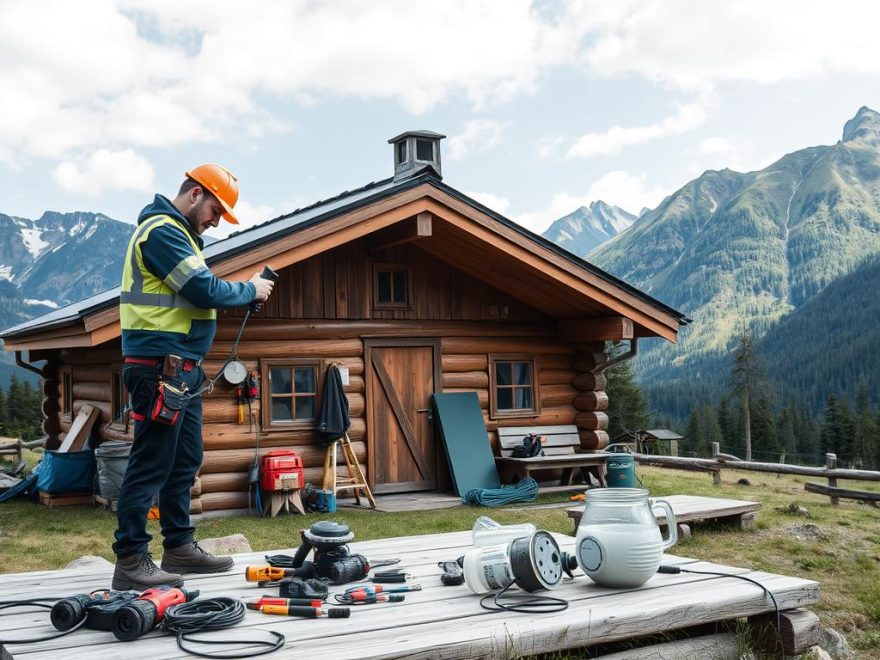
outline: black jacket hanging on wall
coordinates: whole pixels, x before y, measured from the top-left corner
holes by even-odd
[[[323,395],[318,417],[317,432],[318,440],[322,447],[327,447],[333,442],[342,437],[350,426],[349,409],[348,401],[344,392],[340,370],[336,365],[331,365],[326,372]]]

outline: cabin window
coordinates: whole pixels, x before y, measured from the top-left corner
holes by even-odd
[[[433,142],[429,140],[417,139],[416,142],[416,159],[420,161],[426,161],[430,162],[434,160]]]
[[[399,265],[376,264],[374,271],[374,309],[410,309],[410,271],[407,265]]]
[[[407,150],[406,141],[402,141],[397,144],[397,164],[403,164],[406,160]]]
[[[262,419],[264,428],[313,428],[318,414],[318,395],[321,383],[321,365],[319,361],[297,360],[268,360],[261,362],[262,388]]]
[[[128,401],[128,394],[123,381],[121,370],[117,367],[111,372],[111,425],[121,427],[125,427],[125,412]]]
[[[489,355],[490,385],[490,413],[493,418],[506,417],[533,417],[539,415],[539,394],[537,386],[537,376],[536,361],[533,355],[520,354],[522,355]]]
[[[73,402],[72,381],[72,370],[70,366],[62,367],[60,374],[60,386],[61,411],[63,419],[70,420],[72,417]]]

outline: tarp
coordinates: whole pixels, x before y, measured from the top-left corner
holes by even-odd
[[[438,421],[456,493],[461,496],[473,489],[500,488],[500,482],[491,449],[478,398],[476,392],[458,392],[456,393],[434,393],[432,397],[436,417]]]

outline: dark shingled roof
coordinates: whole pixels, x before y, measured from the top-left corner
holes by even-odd
[[[456,198],[568,260],[572,265],[590,272],[633,295],[653,307],[676,318],[682,325],[690,321],[682,314],[548,240],[508,219],[444,183],[430,167],[410,178],[396,181],[390,178],[368,184],[360,188],[343,192],[332,198],[326,199],[232,234],[225,239],[207,245],[203,251],[208,265],[248,250],[257,245],[289,235],[382,199],[427,183]],[[119,286],[15,326],[0,333],[0,339],[72,324],[89,314],[118,304]]]

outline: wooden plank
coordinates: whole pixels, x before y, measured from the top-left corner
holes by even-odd
[[[432,236],[432,214],[428,212],[421,212],[414,217],[401,221],[370,237],[370,251],[382,250],[390,247],[423,239]]]
[[[718,519],[732,519],[757,512],[760,506],[758,502],[696,496],[678,495],[673,495],[662,498],[669,502],[674,512],[678,523],[701,520]],[[567,514],[574,522],[576,528],[579,523],[584,506],[568,508]],[[660,524],[666,524],[666,516],[664,511],[658,509],[654,511],[655,516]]]
[[[558,335],[560,340],[571,343],[582,343],[586,341],[605,340],[609,341],[630,339],[634,337],[633,323],[631,319],[624,317],[603,317],[599,318],[592,318],[565,320],[558,322]]]
[[[847,489],[809,482],[805,484],[805,491],[831,496],[838,498],[852,499],[871,502],[880,502],[880,492],[875,492]]]
[[[63,452],[76,451],[80,450],[88,438],[93,427],[101,411],[98,407],[93,406],[89,404],[83,404],[57,452]]]
[[[552,594],[570,601],[567,611],[543,615],[493,613],[480,608],[479,599],[464,587],[441,587],[437,561],[458,556],[472,543],[470,531],[352,543],[350,549],[374,559],[400,557],[402,566],[423,586],[423,591],[406,594],[406,601],[368,608],[354,608],[348,620],[308,620],[266,616],[251,610],[234,630],[212,633],[210,639],[248,638],[267,630],[278,630],[290,640],[284,653],[307,648],[310,658],[424,657],[431,658],[512,657],[592,645],[739,617],[773,612],[773,605],[758,587],[733,578],[687,574],[657,575],[639,589],[623,590],[600,588],[584,577],[566,581]],[[8,644],[3,651],[17,660],[65,660],[71,657],[88,657],[92,660],[130,657],[132,647],[105,633],[80,629],[76,634],[36,644]],[[34,597],[89,591],[110,581],[112,566],[4,575],[0,588],[0,600],[15,599],[22,592]],[[783,610],[808,605],[818,600],[818,585],[812,581],[708,563],[666,555],[663,562],[754,578],[772,590]],[[236,567],[228,573],[187,577],[187,587],[200,589],[202,597],[230,596],[235,597],[256,596],[264,591],[242,579],[243,566],[264,563],[264,551],[234,555]],[[45,611],[0,617],[0,637],[33,636],[52,630]],[[136,652],[153,660],[166,660],[189,657],[177,648],[174,637],[154,631],[138,640]],[[563,551],[573,551],[575,538],[554,534]],[[295,550],[288,548],[272,552],[292,554]],[[331,593],[341,593],[345,587],[331,587]]]

